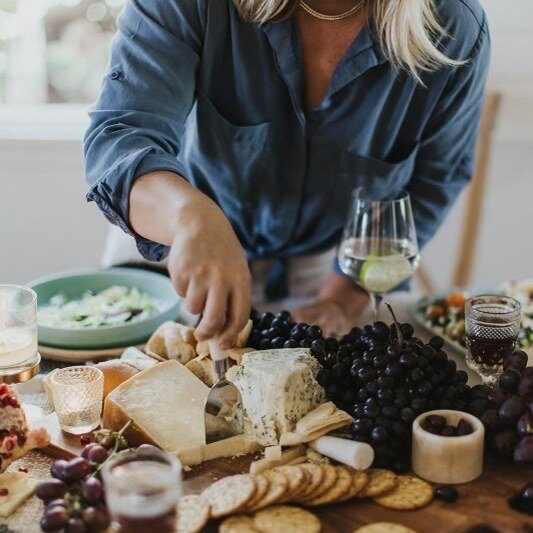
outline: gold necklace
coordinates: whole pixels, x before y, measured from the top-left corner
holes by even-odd
[[[319,12],[310,7],[304,0],[299,0],[299,6],[310,15],[318,19],[325,21],[336,21],[345,19],[352,16],[360,10],[361,5],[361,1],[358,1],[354,7],[347,11],[338,15],[327,15]]]

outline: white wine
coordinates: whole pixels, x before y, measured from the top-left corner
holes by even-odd
[[[356,283],[369,292],[379,294],[386,293],[411,276],[419,266],[420,258],[416,244],[406,239],[367,239],[349,238],[342,242],[338,254],[338,259],[341,270]]]

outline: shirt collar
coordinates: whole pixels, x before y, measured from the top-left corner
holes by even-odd
[[[305,115],[302,99],[302,74],[299,39],[294,19],[290,18],[282,21],[264,23],[261,27],[267,36],[274,53],[278,69],[289,88],[293,104],[303,119]],[[386,55],[383,51],[375,34],[375,27],[370,23],[370,27],[364,26],[341,58],[334,72],[325,95],[324,101],[336,92],[372,68],[387,61]]]

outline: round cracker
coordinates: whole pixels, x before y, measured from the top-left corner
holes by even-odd
[[[276,467],[273,471],[280,471],[287,477],[288,483],[287,491],[279,501],[279,503],[284,503],[291,500],[290,499],[295,495],[300,493],[300,491],[304,490],[310,477],[311,477],[307,470],[300,468],[299,464],[294,466],[284,466]]]
[[[253,477],[248,474],[240,474],[220,479],[213,483],[202,492],[202,497],[206,499],[210,506],[210,516],[214,518],[221,517],[236,511],[245,505],[253,496],[256,486]]]
[[[247,506],[247,510],[255,511],[261,509],[279,501],[285,494],[288,488],[288,483],[287,476],[281,472],[270,470],[272,471],[267,471],[262,474],[267,478],[269,484],[268,486],[268,490],[264,496],[259,500],[254,502],[253,506]]]
[[[196,533],[202,530],[209,519],[210,513],[210,509],[209,505],[205,499],[198,495],[190,495],[180,498],[177,508],[177,512],[176,533]]]
[[[220,526],[219,533],[255,533],[259,531],[254,527],[254,523],[253,519],[247,516],[243,515],[236,515],[225,519]]]
[[[393,472],[385,469],[375,468],[371,468],[366,471],[369,477],[368,484],[357,495],[358,498],[372,498],[381,496],[393,490],[397,486],[398,482],[397,475]]]
[[[397,510],[411,510],[423,507],[431,502],[433,497],[433,493],[431,485],[419,478],[408,475],[401,475],[396,477],[398,478],[398,486],[390,492],[380,497],[374,498],[374,501],[384,507]]]
[[[352,487],[352,474],[347,468],[339,466],[334,467],[337,472],[337,478],[334,485],[316,498],[305,501],[305,505],[310,506],[316,506],[334,503],[344,496]]]
[[[261,474],[257,474],[253,476],[256,485],[256,489],[251,499],[247,502],[245,506],[242,510],[252,509],[254,505],[262,499],[266,494],[268,492],[270,483],[267,477]]]
[[[321,529],[321,524],[319,519],[313,514],[306,510],[296,507],[280,505],[281,506],[273,506],[256,513],[254,520],[255,527],[263,533],[278,533],[282,531],[284,533],[319,533]]]
[[[350,470],[352,477],[352,485],[349,491],[344,495],[337,500],[340,501],[346,501],[354,497],[360,493],[364,489],[368,482],[368,476],[366,471],[359,471],[351,469]]]
[[[325,464],[315,465],[323,470],[324,475],[322,481],[319,485],[315,487],[311,490],[307,491],[299,498],[297,500],[293,499],[295,501],[303,503],[316,498],[321,495],[327,491],[334,485],[336,481],[338,476],[337,471],[334,466]]]
[[[417,533],[416,531],[408,527],[398,524],[390,522],[376,522],[362,526],[354,531],[353,533]]]
[[[298,465],[298,467],[304,469],[308,476],[307,483],[303,485],[301,491],[293,495],[290,501],[296,501],[300,498],[307,494],[312,492],[318,488],[322,482],[325,476],[325,472],[320,465],[306,463],[304,464]]]

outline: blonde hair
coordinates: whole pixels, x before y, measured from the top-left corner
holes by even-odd
[[[417,81],[422,82],[418,71],[430,71],[442,66],[459,66],[465,61],[455,60],[441,52],[435,42],[437,37],[446,33],[437,19],[434,0],[361,0],[361,8],[366,19],[374,22],[378,37],[387,57],[395,69],[401,69],[410,73]],[[271,20],[278,20],[289,17],[297,8],[299,0],[233,0],[236,8],[242,18],[247,22],[262,23]]]

